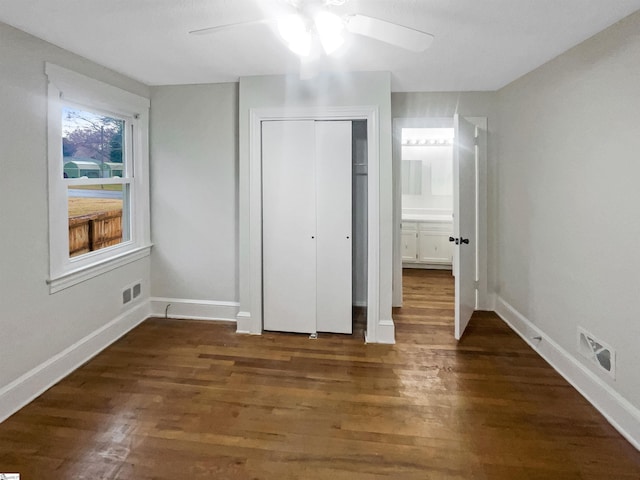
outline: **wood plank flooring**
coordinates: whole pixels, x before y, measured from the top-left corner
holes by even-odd
[[[236,336],[233,324],[161,319],[150,319],[0,425],[0,472],[21,472],[21,480],[118,479],[122,480],[225,479],[470,479],[513,480],[640,479],[640,453],[634,449],[572,388],[492,313],[476,313],[462,342],[453,340],[453,281],[448,271],[405,270],[405,306],[396,312],[397,345],[362,345],[362,320],[353,336],[321,334],[317,341],[303,335],[275,334]]]

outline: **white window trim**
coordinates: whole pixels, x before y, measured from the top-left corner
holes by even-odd
[[[45,72],[48,78],[48,169],[49,201],[49,244],[50,264],[49,279],[50,293],[54,293],[149,255],[151,247],[149,217],[149,163],[148,130],[150,100],[50,63],[45,63]],[[70,259],[68,252],[68,231],[67,188],[64,182],[60,181],[63,177],[62,152],[62,108],[65,102],[76,104],[126,117],[133,127],[133,152],[132,166],[135,173],[131,183],[133,187],[130,200],[132,217],[130,240],[120,244]]]

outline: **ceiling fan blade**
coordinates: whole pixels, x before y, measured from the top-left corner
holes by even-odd
[[[260,19],[262,20],[247,21],[215,26],[189,31],[188,33],[194,35],[204,35],[211,34],[237,27],[241,27],[262,24],[266,24],[272,21],[268,19]]]
[[[347,16],[346,23],[346,27],[348,31],[354,33],[376,39],[411,51],[420,52],[426,50],[430,45],[434,38],[431,34],[390,22],[359,14]]]

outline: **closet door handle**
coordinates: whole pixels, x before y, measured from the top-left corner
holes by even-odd
[[[464,239],[466,238],[460,238],[460,244],[469,244],[469,240],[468,238]]]
[[[455,242],[456,245],[459,245],[460,241],[460,239],[459,238],[455,238],[451,236],[449,238],[449,242]]]

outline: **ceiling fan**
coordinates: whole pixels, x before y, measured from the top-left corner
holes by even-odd
[[[292,12],[278,17],[208,27],[190,31],[189,33],[195,35],[214,34],[228,29],[259,24],[275,24],[280,35],[291,51],[302,57],[309,57],[314,39],[318,39],[325,53],[330,55],[338,50],[344,42],[343,33],[355,34],[375,39],[414,52],[422,52],[428,48],[434,37],[429,33],[384,20],[360,14],[352,14],[340,15],[331,11],[336,7],[344,5],[348,0],[282,0]]]

